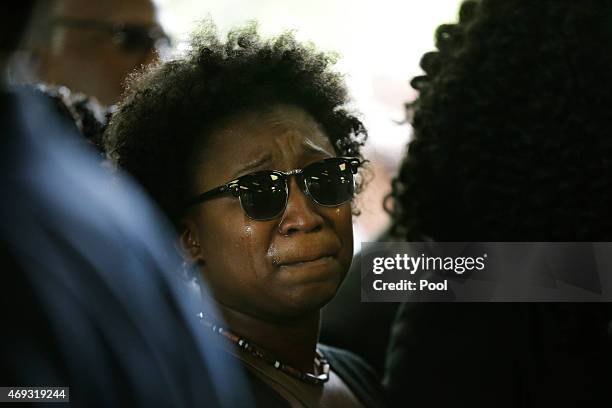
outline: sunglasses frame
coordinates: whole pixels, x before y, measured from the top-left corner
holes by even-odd
[[[264,221],[275,219],[283,213],[286,208],[289,196],[289,178],[292,176],[300,176],[309,166],[323,162],[336,161],[340,160],[349,165],[352,175],[357,174],[358,169],[363,163],[359,158],[353,157],[335,157],[321,160],[310,164],[301,169],[295,169],[285,172],[278,170],[267,170],[250,173],[237,178],[225,184],[207,191],[190,200],[187,204],[188,207],[213,199],[224,194],[230,193],[235,197],[239,199],[241,207],[246,215],[253,220]],[[245,177],[249,177],[259,173],[264,173],[277,175],[284,180],[285,188],[285,201],[281,211],[273,216],[266,218],[255,218],[249,215],[242,204],[242,198],[240,194],[240,181]],[[311,195],[305,177],[300,177],[303,184],[302,192],[315,203],[324,207],[335,207],[350,201],[349,199],[337,204],[330,205],[322,204]]]

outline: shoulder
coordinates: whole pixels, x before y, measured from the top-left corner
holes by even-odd
[[[32,240],[31,236],[41,237],[52,233],[56,239],[45,242],[56,249],[81,253],[91,260],[98,261],[97,265],[108,265],[116,269],[118,265],[109,265],[115,262],[133,263],[133,256],[139,256],[146,268],[161,266],[168,269],[181,262],[172,245],[172,231],[138,186],[123,175],[114,175],[102,167],[98,156],[76,132],[76,128],[55,115],[46,98],[28,91],[13,92],[11,144],[9,150],[3,152],[3,164],[1,174],[3,194],[10,199],[2,201],[3,213],[9,224],[20,228],[10,228],[10,235],[15,242],[23,237]],[[32,229],[26,233],[19,233],[26,229]],[[58,242],[65,245],[60,249]],[[102,240],[106,245],[101,248]]]
[[[27,95],[13,96],[9,127],[0,151],[0,264],[9,271],[0,290],[0,320],[10,326],[1,337],[0,359],[3,363],[3,377],[21,379],[13,383],[64,384],[70,379],[76,390],[86,390],[88,394],[75,392],[74,399],[82,402],[97,401],[104,405],[125,405],[127,395],[136,406],[218,406],[221,398],[236,402],[243,396],[242,386],[230,390],[220,383],[242,384],[242,377],[229,358],[219,357],[201,335],[188,291],[177,277],[182,261],[174,248],[172,231],[133,183],[120,177],[114,178],[100,167],[96,154],[54,115],[44,100]],[[198,379],[197,394],[193,383],[184,379]]]
[[[350,351],[322,344],[318,344],[318,348],[322,352],[329,362],[332,370],[340,377],[363,404],[367,407],[381,407],[386,406],[384,394],[381,383],[380,378],[372,367],[363,359]]]

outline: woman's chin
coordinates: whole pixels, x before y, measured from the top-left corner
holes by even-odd
[[[319,310],[332,300],[336,294],[343,278],[337,274],[335,279],[319,280],[302,283],[293,287],[286,292],[283,301],[285,309],[290,314],[296,316],[307,314]]]

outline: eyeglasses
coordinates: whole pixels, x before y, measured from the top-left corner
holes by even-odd
[[[230,193],[235,197],[239,198],[241,206],[249,218],[262,221],[276,218],[284,212],[287,204],[289,192],[288,183],[289,177],[295,175],[298,179],[304,194],[320,206],[331,207],[338,206],[352,200],[355,190],[355,184],[354,177],[362,163],[358,158],[344,158],[331,158],[312,163],[301,169],[297,169],[286,172],[278,171],[261,171],[245,175],[199,195],[188,202],[186,206],[191,206],[214,198],[220,195]]]
[[[132,53],[137,52],[147,52],[154,49],[169,48],[171,43],[169,38],[162,28],[156,25],[146,25],[126,23],[115,23],[104,21],[88,19],[82,19],[66,17],[59,17],[54,20],[54,23],[60,25],[72,28],[103,31],[112,35],[114,42],[118,44],[124,52]]]

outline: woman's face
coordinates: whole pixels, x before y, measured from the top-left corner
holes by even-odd
[[[243,212],[238,199],[228,194],[199,204],[185,220],[186,230],[182,236],[183,244],[200,267],[218,302],[237,311],[268,320],[281,321],[294,318],[319,309],[334,296],[351,263],[353,246],[351,211],[350,202],[333,208],[320,206],[304,195],[294,176],[289,180],[289,196],[285,211],[276,219],[265,221],[252,220]],[[304,109],[288,105],[279,105],[267,111],[240,114],[223,122],[207,135],[206,146],[200,154],[194,188],[196,193],[205,192],[243,175],[262,170],[276,170],[287,171],[300,168],[317,161],[336,156],[328,137],[315,120]]]

